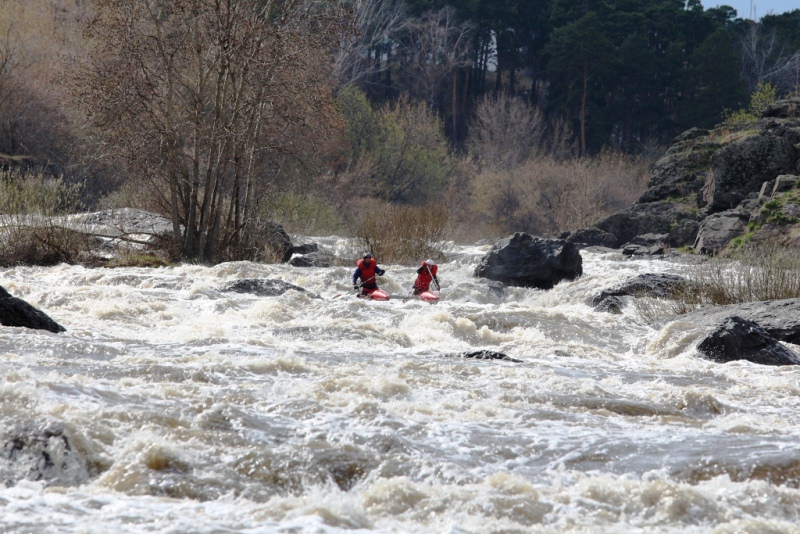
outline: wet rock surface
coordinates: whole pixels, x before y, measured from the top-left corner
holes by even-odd
[[[484,256],[475,270],[476,276],[488,279],[512,286],[550,289],[562,280],[572,280],[582,274],[582,259],[576,246],[564,240],[537,238],[525,233],[516,233],[511,236],[497,242],[488,253]]]

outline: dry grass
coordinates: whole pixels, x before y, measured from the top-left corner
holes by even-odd
[[[716,257],[703,264],[698,270],[694,278],[695,285],[700,289],[685,295],[677,295],[686,306],[719,305],[800,297],[800,250],[773,245],[763,245],[747,248],[728,259]]]
[[[635,202],[646,187],[650,161],[613,152],[607,152],[595,157],[561,160],[551,157],[543,157],[531,160],[520,166],[507,171],[485,172],[476,176],[473,185],[474,210],[482,214],[492,223],[499,235],[517,231],[524,231],[540,235],[557,235],[564,231],[591,226],[602,218]]]
[[[92,236],[56,225],[54,217],[76,211],[80,192],[78,187],[66,185],[60,180],[38,175],[24,176],[16,172],[0,173],[0,265],[52,265],[60,263],[76,263],[88,257],[93,243]]]
[[[731,257],[717,256],[697,266],[688,278],[688,283],[666,299],[634,299],[634,306],[642,320],[649,323],[684,314],[704,307],[793,298],[800,298],[800,249],[783,247],[776,245],[764,245],[745,249]]]

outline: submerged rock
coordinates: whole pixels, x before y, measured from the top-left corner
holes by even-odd
[[[451,356],[455,357],[479,359],[480,360],[502,360],[517,363],[522,363],[522,360],[516,359],[508,356],[504,354],[486,350],[481,350],[472,352],[458,353]]]
[[[800,358],[787,348],[781,344],[765,330],[755,322],[736,316],[731,316],[726,319],[698,344],[697,350],[712,360],[721,363],[739,360],[745,360],[764,365],[800,365]]]
[[[578,248],[572,243],[558,239],[544,239],[519,232],[496,243],[475,269],[476,276],[500,282],[512,286],[549,289],[564,279],[571,280],[582,274],[582,260]]]
[[[667,298],[687,287],[688,282],[680,276],[661,273],[644,273],[605,290],[593,297],[592,303],[596,311],[604,311],[614,313],[620,313],[623,302],[619,297],[629,296],[640,297]]]
[[[305,294],[313,298],[321,298],[320,296],[308,291],[304,288],[280,280],[268,279],[241,279],[228,284],[220,289],[221,291],[228,292],[246,293],[269,297],[278,296],[290,290],[294,290]]]
[[[43,481],[46,485],[77,486],[87,481],[90,476],[90,467],[83,453],[75,445],[67,430],[60,423],[48,422],[43,425],[35,424],[22,425],[3,434],[0,438],[2,449],[0,453],[0,481],[8,486],[12,486],[22,480]]]
[[[67,331],[64,327],[58,324],[43,312],[35,308],[28,303],[21,299],[11,296],[4,288],[0,287],[0,325],[11,327],[24,327],[32,329],[39,329],[57,333]]]

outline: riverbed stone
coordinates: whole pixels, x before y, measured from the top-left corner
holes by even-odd
[[[59,333],[67,330],[42,311],[37,309],[25,301],[9,294],[4,288],[0,287],[0,324],[9,327],[23,327],[33,329],[45,330],[55,333]]]
[[[781,344],[757,323],[737,316],[732,316],[727,318],[702,340],[697,347],[698,351],[713,361],[723,363],[739,360],[745,360],[764,365],[800,365],[800,358],[789,349]]]
[[[559,239],[546,239],[519,232],[497,242],[488,253],[484,256],[475,270],[475,276],[501,282],[506,285],[544,289],[550,289],[562,280],[573,280],[582,274],[582,258],[577,247],[572,243]]]

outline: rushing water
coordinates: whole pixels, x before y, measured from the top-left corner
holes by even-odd
[[[716,532],[796,532],[800,507],[800,369],[739,362],[721,365],[698,358],[694,347],[703,332],[680,320],[659,329],[649,326],[634,305],[619,316],[592,311],[591,297],[608,286],[643,272],[682,272],[688,267],[667,261],[624,259],[616,254],[583,252],[585,276],[547,291],[509,287],[501,299],[471,274],[485,248],[459,249],[439,268],[443,300],[435,305],[410,301],[368,302],[352,297],[351,267],[308,269],[241,262],[204,267],[92,269],[73,266],[0,269],[0,286],[40,308],[68,330],[60,334],[0,326],[0,532],[150,533],[317,533]],[[220,291],[225,285],[242,278],[281,279],[321,297],[293,291],[274,298]],[[411,267],[386,265],[381,284],[392,293],[406,293],[415,275]],[[523,362],[461,358],[456,354],[483,349],[500,352]]]

